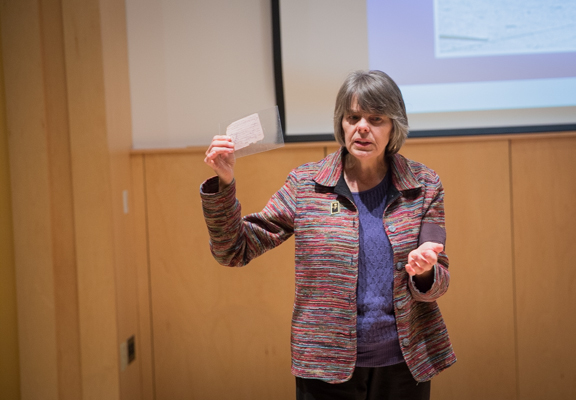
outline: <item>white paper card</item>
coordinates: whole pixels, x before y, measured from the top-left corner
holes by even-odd
[[[238,150],[248,146],[253,143],[256,143],[264,139],[264,134],[258,113],[253,114],[232,123],[226,128],[226,135],[232,138],[235,145],[235,150]]]
[[[279,148],[284,145],[284,137],[278,107],[276,106],[259,111],[244,118],[238,119],[229,119],[219,123],[219,134],[231,137],[235,145],[235,155],[236,159],[247,156]]]

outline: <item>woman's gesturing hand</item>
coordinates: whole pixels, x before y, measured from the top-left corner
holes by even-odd
[[[430,242],[425,242],[414,250],[409,253],[408,259],[408,263],[405,268],[410,276],[416,276],[424,274],[432,270],[432,268],[436,263],[438,259],[438,254],[443,250],[444,246],[441,244]]]
[[[205,154],[206,154],[204,161],[208,166],[212,168],[219,178],[220,184],[220,190],[230,184],[234,178],[234,172],[233,170],[235,162],[234,145],[231,138],[227,136],[217,136],[219,135],[213,137],[211,144]]]

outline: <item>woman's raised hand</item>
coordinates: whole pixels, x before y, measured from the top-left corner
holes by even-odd
[[[233,170],[235,162],[234,145],[231,138],[227,136],[217,136],[219,135],[213,137],[212,141],[206,152],[206,156],[204,161],[208,166],[212,168],[219,178],[220,184],[220,189],[221,189],[229,185],[234,179],[234,172]]]

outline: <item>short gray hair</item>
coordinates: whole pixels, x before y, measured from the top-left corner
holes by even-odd
[[[388,116],[392,120],[393,128],[390,139],[385,152],[386,156],[392,155],[398,152],[404,143],[408,135],[408,121],[404,101],[400,90],[394,81],[386,73],[377,70],[365,71],[360,70],[350,73],[342,85],[338,93],[335,106],[334,119],[335,138],[339,144],[345,145],[342,121],[345,114],[351,111],[352,103],[356,100],[361,111]]]

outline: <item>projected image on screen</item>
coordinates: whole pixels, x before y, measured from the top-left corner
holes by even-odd
[[[470,57],[490,55],[571,52],[576,52],[576,2],[572,0],[484,0],[480,1],[444,0],[434,0],[435,26],[435,57]]]
[[[576,2],[569,0],[476,0],[472,1],[452,0],[417,0],[406,2],[367,0],[370,68],[383,70],[390,74],[401,87],[409,113],[431,113],[560,107],[576,106]]]
[[[348,72],[355,69],[377,69],[388,73],[400,87],[406,103],[412,136],[534,132],[553,130],[573,130],[576,125],[576,0],[355,0],[278,0],[279,4],[281,27],[282,70],[287,136],[328,134],[332,132],[332,109],[336,91]]]

